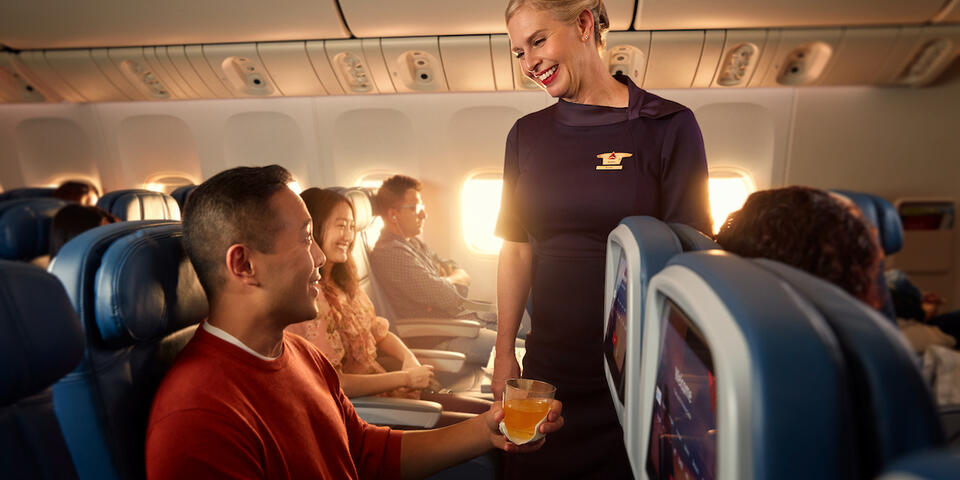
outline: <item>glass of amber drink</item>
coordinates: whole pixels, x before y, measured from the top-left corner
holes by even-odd
[[[515,378],[507,380],[503,398],[504,419],[501,425],[501,430],[508,439],[517,445],[540,439],[542,435],[538,430],[539,425],[547,415],[556,392],[556,387],[548,383],[530,379]]]

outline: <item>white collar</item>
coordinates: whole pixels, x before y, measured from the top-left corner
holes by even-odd
[[[202,328],[209,333],[227,342],[237,346],[246,352],[260,359],[267,361],[275,361],[282,353],[282,344],[281,347],[281,353],[274,357],[270,357],[260,354],[241,342],[240,340],[223,330],[217,327],[212,325],[207,321],[202,323]]]

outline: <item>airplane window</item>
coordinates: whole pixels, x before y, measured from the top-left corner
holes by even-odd
[[[152,191],[170,194],[176,189],[182,186],[197,184],[193,179],[185,176],[164,174],[151,177],[143,184],[143,188]]]
[[[503,242],[493,234],[499,212],[501,195],[502,177],[500,173],[487,173],[470,176],[465,182],[461,194],[461,209],[463,233],[469,249],[477,253],[491,255],[498,254]]]
[[[713,233],[717,233],[729,214],[740,209],[747,198],[756,188],[749,174],[738,170],[725,169],[711,171],[709,179],[709,198],[711,213],[713,220]]]

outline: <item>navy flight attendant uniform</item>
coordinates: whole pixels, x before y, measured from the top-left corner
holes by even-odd
[[[548,381],[558,387],[557,396],[564,404],[565,427],[549,436],[543,448],[535,453],[507,457],[508,478],[632,478],[621,431],[604,377],[601,352],[605,245],[608,235],[625,216],[650,215],[668,222],[686,223],[702,231],[711,232],[707,187],[708,173],[701,133],[691,110],[638,88],[626,76],[616,78],[629,87],[628,108],[582,105],[559,100],[555,105],[518,119],[507,138],[501,208],[496,233],[508,241],[530,242],[533,251],[531,331],[527,337],[522,376]]]

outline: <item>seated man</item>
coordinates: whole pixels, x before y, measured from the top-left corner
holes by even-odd
[[[62,183],[52,192],[51,196],[67,201],[76,203],[86,206],[95,206],[99,198],[99,192],[96,186],[86,181],[71,180]]]
[[[383,182],[376,195],[376,207],[383,218],[385,225],[370,256],[371,266],[377,278],[383,286],[387,299],[399,318],[462,318],[478,320],[485,326],[479,337],[468,342],[458,339],[439,345],[416,345],[425,348],[442,348],[463,352],[471,362],[486,363],[495,339],[496,314],[492,312],[478,312],[467,309],[465,305],[471,277],[453,261],[442,259],[419,238],[427,216],[420,192],[423,187],[418,180],[404,175],[394,175]]]
[[[538,449],[543,441],[519,446],[507,442],[497,429],[503,414],[499,403],[483,414],[450,427],[435,430],[402,432],[369,425],[359,418],[340,387],[337,373],[321,352],[304,339],[284,332],[286,326],[317,317],[320,273],[325,257],[313,241],[311,217],[300,197],[285,185],[292,179],[286,170],[276,165],[259,168],[240,167],[220,173],[196,188],[184,214],[184,244],[211,306],[208,314],[159,387],[150,415],[146,441],[146,476],[153,479],[196,478],[419,478],[478,455],[495,446],[511,453]],[[540,431],[551,433],[563,426],[559,402],[555,402]]]

